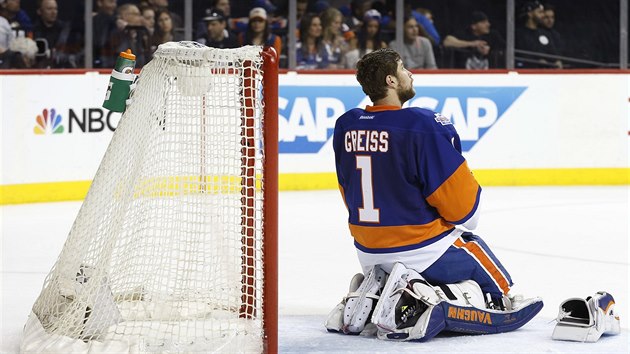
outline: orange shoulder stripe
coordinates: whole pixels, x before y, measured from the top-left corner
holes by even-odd
[[[459,221],[468,215],[473,209],[476,203],[479,189],[479,185],[469,169],[465,160],[446,181],[445,181],[426,199],[428,203],[437,208],[440,215],[445,219],[452,222]]]
[[[427,224],[419,225],[383,226],[364,226],[349,224],[350,231],[356,242],[365,247],[370,248],[390,248],[399,247],[417,244],[423,242],[439,235],[453,228],[453,225],[449,224],[440,218],[433,221]]]

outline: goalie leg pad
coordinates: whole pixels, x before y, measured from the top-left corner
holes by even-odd
[[[541,298],[520,299],[512,306],[502,306],[498,308],[492,308],[486,303],[481,287],[474,281],[468,280],[454,284],[441,285],[437,291],[445,293],[450,292],[443,301],[442,307],[446,324],[445,330],[462,333],[479,334],[488,334],[508,332],[519,328],[531,320],[544,306]],[[506,302],[510,303],[509,297],[504,296]]]
[[[402,341],[425,341],[437,335],[445,326],[442,309],[439,304],[442,300],[430,284],[425,281],[416,271],[407,268],[398,262],[394,266],[372,317],[372,321],[377,327],[377,335],[379,339]]]
[[[372,321],[378,328],[377,335],[379,339],[405,341],[426,341],[444,330],[464,333],[485,334],[507,332],[521,327],[533,318],[543,307],[542,299],[534,298],[520,301],[517,307],[506,310],[487,309],[483,294],[478,284],[471,280],[453,284],[432,286],[416,272],[397,264],[392,271],[374,313]]]
[[[615,335],[620,333],[620,322],[618,314],[615,311],[615,302],[613,296],[605,292],[601,291],[596,293],[593,297],[589,297],[585,299],[579,298],[571,298],[564,301],[560,306],[557,322],[552,335],[552,339],[585,342],[596,342],[603,334]]]
[[[340,332],[343,327],[343,319],[347,296],[342,299],[342,301],[333,308],[329,314],[326,322],[325,326],[329,332]],[[361,273],[357,273],[351,280],[349,288],[349,294],[355,292],[360,286],[364,279],[364,275]]]
[[[517,329],[521,327],[531,320],[543,307],[543,303],[541,299],[537,299],[526,305],[516,310],[506,311],[501,311],[484,309],[480,309],[473,307],[462,307],[445,302],[443,306],[446,325],[445,330],[462,333],[477,334],[489,334],[509,332]]]
[[[348,295],[332,310],[325,325],[328,331],[355,335],[362,334],[369,335],[373,329],[370,325],[370,319],[373,310],[380,296],[380,292],[385,283],[386,277],[386,273],[378,266],[374,266],[368,273],[366,277],[361,274],[355,275],[352,279]]]

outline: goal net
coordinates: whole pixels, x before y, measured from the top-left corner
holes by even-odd
[[[91,352],[250,352],[275,351],[277,311],[276,249],[277,217],[277,67],[275,54],[260,47],[250,46],[233,49],[213,49],[190,42],[161,44],[150,63],[143,68],[131,101],[118,126],[57,261],[46,279],[26,325],[21,352]]]

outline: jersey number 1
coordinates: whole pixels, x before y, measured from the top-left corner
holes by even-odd
[[[380,222],[379,209],[374,207],[374,198],[372,180],[373,180],[372,173],[372,163],[371,156],[356,156],[356,167],[361,170],[361,186],[363,202],[363,208],[358,208],[359,214],[359,222],[369,222],[376,223]]]

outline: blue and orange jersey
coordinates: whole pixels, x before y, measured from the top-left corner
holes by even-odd
[[[450,233],[456,225],[465,223],[475,212],[478,206],[481,190],[462,155],[460,138],[449,119],[435,112],[420,108],[401,108],[392,106],[369,106],[365,109],[355,108],[339,117],[335,126],[333,142],[338,183],[349,214],[349,226],[357,248],[362,251],[372,253],[390,253],[419,249],[433,243]]]

